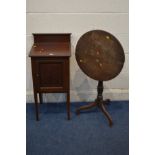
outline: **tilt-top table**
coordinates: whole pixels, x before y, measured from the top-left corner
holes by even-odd
[[[95,106],[98,106],[105,115],[109,121],[109,125],[112,126],[113,122],[111,117],[107,111],[105,107],[105,105],[109,103],[110,100],[103,100],[102,91],[103,93],[103,81],[107,81],[112,79],[116,77],[121,71],[123,67],[125,59],[124,51],[120,43],[113,35],[108,32],[101,30],[93,30],[88,32],[81,36],[77,43],[76,48],[76,52],[75,54],[77,62],[82,71],[88,76],[93,79],[98,81],[97,92],[98,93],[95,102],[85,106],[83,106],[78,109],[77,109],[76,113],[79,114],[81,110],[85,110],[91,108]]]

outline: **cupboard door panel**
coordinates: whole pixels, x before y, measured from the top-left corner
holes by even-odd
[[[63,85],[63,62],[40,62],[39,65],[39,75],[40,87],[62,87]]]

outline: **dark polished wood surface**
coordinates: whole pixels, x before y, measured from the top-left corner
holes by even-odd
[[[55,57],[53,56],[60,57],[64,57],[71,56],[70,50],[70,46],[67,42],[57,43],[59,42],[55,42],[53,43],[35,43],[32,47],[30,54],[31,57]]]
[[[105,81],[110,80],[117,76],[121,71],[122,70],[125,59],[124,51],[119,41],[111,34],[105,31],[99,30],[94,30],[88,32],[81,36],[77,44],[76,49],[76,59],[79,66],[85,74],[92,78],[96,80]]]
[[[71,52],[70,37],[71,34],[33,34],[34,38],[34,43],[31,49],[29,56],[32,57],[67,57],[71,56]]]
[[[31,49],[29,56],[31,57],[32,71],[33,83],[36,112],[36,119],[39,120],[39,102],[43,104],[43,98],[42,93],[66,93],[67,106],[67,118],[70,119],[70,85],[69,81],[70,77],[70,68],[69,57],[71,56],[70,41],[70,34],[33,34],[34,36],[34,43]],[[38,97],[37,96],[39,93],[39,100],[38,102]]]

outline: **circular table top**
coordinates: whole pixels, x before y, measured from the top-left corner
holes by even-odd
[[[119,41],[111,34],[105,31],[101,30],[93,30],[88,32],[81,36],[77,43],[76,48],[75,56],[78,64],[81,69],[86,75],[95,80],[104,81],[110,80],[116,77],[121,71],[123,67],[125,59],[124,51]]]

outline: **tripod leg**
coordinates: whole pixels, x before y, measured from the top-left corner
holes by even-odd
[[[76,114],[79,115],[81,110],[86,110],[92,108],[98,104],[95,102],[94,103],[90,103],[89,105],[82,106],[76,110]]]
[[[102,111],[107,118],[109,122],[109,123],[110,128],[113,124],[111,116],[110,116],[105,107],[102,103],[100,104],[99,105],[99,106]]]

